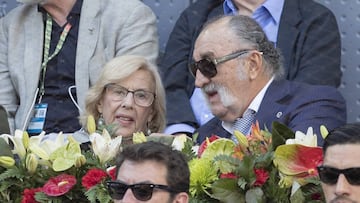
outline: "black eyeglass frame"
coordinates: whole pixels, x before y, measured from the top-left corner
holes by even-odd
[[[178,193],[170,187],[166,185],[157,184],[145,183],[140,183],[128,185],[124,183],[117,181],[107,181],[106,183],[108,191],[112,199],[118,200],[122,200],[124,196],[128,189],[132,189],[131,190],[135,198],[141,201],[147,201],[151,199],[155,188],[156,189],[164,190],[170,193]],[[147,186],[150,188],[150,192],[151,192],[148,196],[144,197],[139,196],[139,194],[136,189],[142,186]],[[119,193],[115,194],[111,192],[113,191],[110,187],[114,185],[121,186],[125,186],[123,191],[124,193],[119,196],[115,196],[118,195],[119,195]]]
[[[147,107],[151,106],[154,102],[156,98],[156,94],[152,92],[144,90],[135,90],[133,91],[126,88],[120,85],[113,83],[109,83],[104,86],[104,90],[106,90],[111,87],[114,86],[123,88],[123,90],[126,90],[126,94],[124,98],[120,100],[117,101],[121,101],[126,98],[126,96],[130,93],[132,93],[132,96],[134,100],[135,104],[136,104],[143,107]],[[135,94],[138,92],[143,92],[151,94],[153,97],[152,101],[147,105],[139,104],[135,98]]]
[[[205,77],[210,78],[214,77],[217,73],[217,68],[216,70],[217,65],[234,59],[242,55],[252,51],[258,51],[255,49],[248,49],[244,50],[239,50],[227,55],[218,58],[212,59],[207,57],[196,62],[194,62],[189,65],[189,69],[192,75],[196,78],[196,73],[199,68],[200,71]],[[206,63],[205,65],[201,65],[199,64],[204,64],[202,63]],[[260,52],[258,53],[262,54],[264,53]]]
[[[359,186],[360,184],[360,167],[356,167],[343,169],[338,169],[333,167],[325,166],[318,166],[317,168],[319,175],[320,179],[323,183],[331,185],[335,185],[337,182],[340,175],[341,174],[343,174],[346,178],[349,183],[350,184]],[[329,172],[336,175],[336,178],[332,179],[328,177],[324,177],[326,176],[325,172]]]

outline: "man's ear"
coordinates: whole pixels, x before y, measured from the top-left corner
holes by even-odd
[[[263,61],[262,54],[261,52],[253,51],[249,57],[248,56],[248,61],[249,65],[248,72],[249,78],[252,80],[256,79],[259,75],[260,74],[264,71],[263,68]]]
[[[189,195],[187,193],[183,192],[180,193],[175,196],[175,197],[173,202],[176,203],[188,203],[189,201]]]

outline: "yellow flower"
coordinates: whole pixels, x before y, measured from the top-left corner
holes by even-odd
[[[209,195],[208,190],[213,182],[218,179],[217,170],[212,165],[212,161],[208,159],[204,158],[199,158],[201,159],[194,159],[189,162],[190,176],[190,194],[194,197],[199,196],[204,193]]]
[[[15,164],[15,160],[11,157],[7,156],[0,156],[0,166],[2,166],[6,168],[13,166]]]
[[[133,143],[135,144],[142,143],[147,141],[147,139],[143,132],[135,132],[137,133],[133,133],[133,137],[132,140],[133,138]]]
[[[49,159],[52,163],[52,167],[54,171],[64,171],[76,165],[78,160],[81,156],[83,156],[81,153],[80,145],[72,136],[67,136],[68,142],[66,145],[60,147],[50,154]]]
[[[35,173],[38,165],[38,161],[36,155],[32,153],[31,153],[27,155],[25,165],[26,163],[26,167],[29,173],[31,174]]]
[[[96,129],[96,125],[94,117],[91,115],[87,117],[87,130],[89,134],[95,133]]]

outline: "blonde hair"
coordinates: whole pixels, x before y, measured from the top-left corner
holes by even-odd
[[[112,83],[117,83],[128,77],[130,75],[138,70],[146,70],[151,75],[154,80],[155,86],[155,93],[156,97],[151,107],[153,108],[154,114],[150,122],[148,122],[148,129],[152,132],[162,132],[165,127],[166,123],[165,112],[165,93],[164,89],[157,67],[152,64],[146,59],[142,56],[130,55],[125,55],[114,58],[107,63],[103,68],[100,76],[96,83],[90,88],[87,94],[85,104],[85,113],[81,117],[81,122],[84,127],[86,127],[87,116],[91,115],[94,117],[96,122],[97,122],[100,116],[97,107],[104,94],[105,85]]]

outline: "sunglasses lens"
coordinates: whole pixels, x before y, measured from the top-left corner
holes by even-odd
[[[326,184],[336,184],[338,179],[339,173],[337,170],[329,167],[318,167],[319,176],[321,181]]]
[[[350,169],[346,169],[344,173],[347,180],[351,185],[360,185],[360,168],[348,168]]]
[[[193,76],[196,77],[196,73],[199,68],[200,71],[205,77],[210,78],[214,77],[217,73],[216,66],[210,59],[203,59],[190,65],[190,70]]]
[[[153,191],[153,187],[150,186],[152,185],[146,184],[137,184],[139,185],[134,185],[134,187],[132,187],[132,191],[134,195],[138,200],[142,201],[146,201],[150,199],[151,199]]]
[[[122,200],[128,188],[128,186],[124,184],[117,182],[108,182],[107,184],[109,193],[112,199],[118,200]]]

